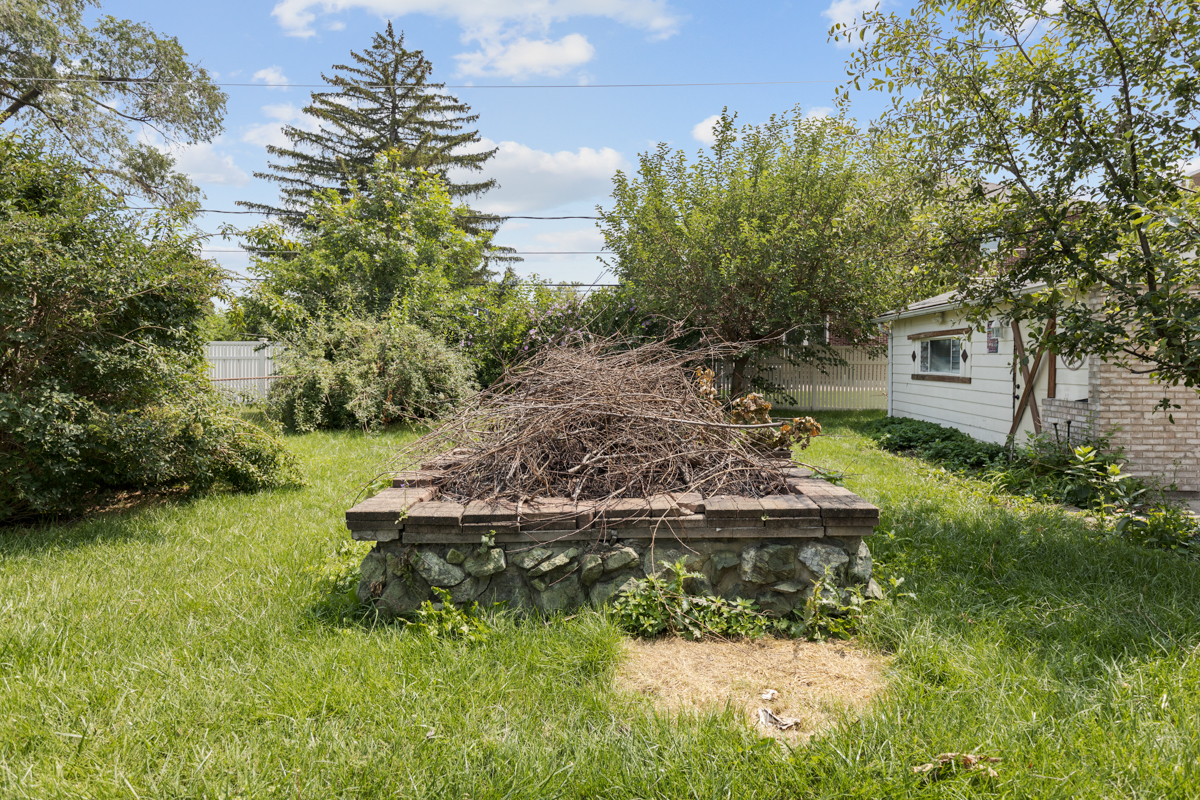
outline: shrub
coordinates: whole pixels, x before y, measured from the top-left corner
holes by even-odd
[[[979,441],[956,429],[925,421],[896,417],[887,417],[870,422],[865,429],[865,433],[876,441],[882,449],[897,453],[911,454],[934,462],[953,470],[967,471],[980,470],[1004,461],[1004,447]]]
[[[279,338],[285,349],[276,359],[278,374],[286,377],[274,381],[267,399],[267,415],[291,430],[305,432],[327,428],[360,428],[371,430],[393,422],[428,417],[442,413],[473,390],[472,370],[466,358],[422,329],[388,320],[363,319],[351,316],[325,316],[292,330]]]
[[[1010,454],[1000,445],[981,442],[956,429],[925,421],[888,417],[868,423],[865,432],[885,450],[915,455],[952,470],[987,474],[1003,491],[1094,509],[1111,503],[1131,504],[1147,490],[1145,483],[1121,471],[1122,452],[1112,447],[1111,436],[1101,436],[1076,445],[1045,434],[1031,436],[1024,445],[1014,447]]]
[[[1133,542],[1148,547],[1170,550],[1194,556],[1200,553],[1200,525],[1194,516],[1178,504],[1164,504],[1138,513],[1131,509],[1118,509],[1113,531]]]
[[[1110,436],[1095,437],[1076,445],[1044,434],[1029,437],[1024,445],[1014,448],[1011,463],[1004,468],[995,470],[998,485],[1009,492],[1092,509],[1099,509],[1107,504],[1134,505],[1142,503],[1141,497],[1149,490],[1145,482],[1121,471],[1124,460],[1122,451],[1112,446]]]
[[[38,142],[11,137],[0,139],[0,378],[0,522],[36,514],[76,513],[112,491],[186,485],[199,490],[224,485],[244,491],[298,482],[295,463],[277,438],[243,420],[217,396],[204,376],[198,327],[220,285],[222,272],[194,254],[199,245],[178,233],[187,218],[135,218],[101,193],[67,159],[47,154]]]
[[[441,273],[427,272],[415,277],[408,292],[388,314],[393,321],[415,325],[430,332],[467,355],[474,364],[476,381],[482,386],[488,386],[502,375],[506,368],[535,354],[539,348],[563,335],[580,329],[583,324],[582,299],[568,287],[552,287],[533,279],[520,282],[511,272],[503,280],[475,286],[456,287]]]
[[[979,442],[958,430],[923,421],[890,417],[870,422],[864,430],[886,450],[914,454],[954,470],[979,472],[991,477],[994,486],[1006,492],[1090,509],[1110,524],[1112,532],[1140,545],[1194,555],[1200,554],[1200,524],[1184,507],[1167,500],[1164,493],[1145,481],[1122,471],[1123,451],[1112,446],[1112,435],[1093,436],[1087,442],[1075,444],[1045,433],[1032,436],[1006,458],[1002,447]]]

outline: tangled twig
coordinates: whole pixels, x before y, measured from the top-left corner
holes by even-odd
[[[713,345],[681,352],[659,341],[630,348],[615,340],[588,340],[580,338],[549,347],[458,408],[428,434],[398,454],[395,466],[421,465],[438,469],[436,482],[443,497],[455,500],[526,500],[555,497],[600,502],[682,492],[759,497],[788,491],[777,463],[750,442],[744,429],[760,426],[731,425],[714,398],[697,389],[696,367],[728,357],[738,349],[732,345]]]

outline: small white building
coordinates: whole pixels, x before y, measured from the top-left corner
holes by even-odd
[[[1102,434],[1115,429],[1114,444],[1124,449],[1130,473],[1175,484],[1183,496],[1200,498],[1200,395],[1185,387],[1167,387],[1091,356],[1074,363],[1033,347],[1027,325],[1001,324],[997,318],[977,328],[966,321],[953,291],[921,301],[876,319],[886,327],[888,342],[888,415],[924,420],[957,428],[980,440],[1004,444],[1012,435],[1018,443],[1031,433],[1045,432],[1076,440],[1092,430]],[[1172,424],[1165,413],[1152,408],[1163,396],[1180,405]]]

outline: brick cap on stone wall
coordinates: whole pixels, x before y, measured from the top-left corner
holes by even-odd
[[[601,505],[564,498],[545,498],[517,503],[506,501],[460,503],[438,499],[433,483],[439,475],[432,469],[397,473],[393,486],[346,511],[346,523],[354,539],[419,544],[448,543],[476,544],[493,533],[497,542],[603,541],[612,538],[652,538],[664,536],[686,539],[761,537],[784,538],[869,535],[879,523],[879,509],[847,489],[813,477],[811,472],[787,461],[779,464],[785,471],[790,494],[755,498],[723,495],[704,497],[696,493],[662,494],[649,498],[622,499]]]

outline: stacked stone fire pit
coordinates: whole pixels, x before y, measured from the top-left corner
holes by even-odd
[[[880,594],[871,576],[872,562],[866,540],[879,521],[879,509],[848,490],[819,479],[786,459],[771,464],[784,472],[789,493],[757,497],[679,493],[601,503],[552,498],[517,503],[477,501],[462,503],[438,499],[439,464],[395,475],[392,487],[346,511],[346,522],[354,538],[378,543],[363,562],[359,598],[386,615],[408,615],[425,600],[440,601],[432,587],[446,589],[454,602],[505,603],[510,610],[554,613],[588,604],[600,606],[647,575],[660,574],[682,558],[689,571],[701,574],[686,585],[688,592],[754,600],[767,614],[783,615],[804,605],[818,580],[827,577],[828,592],[844,594],[857,585],[866,597]]]

